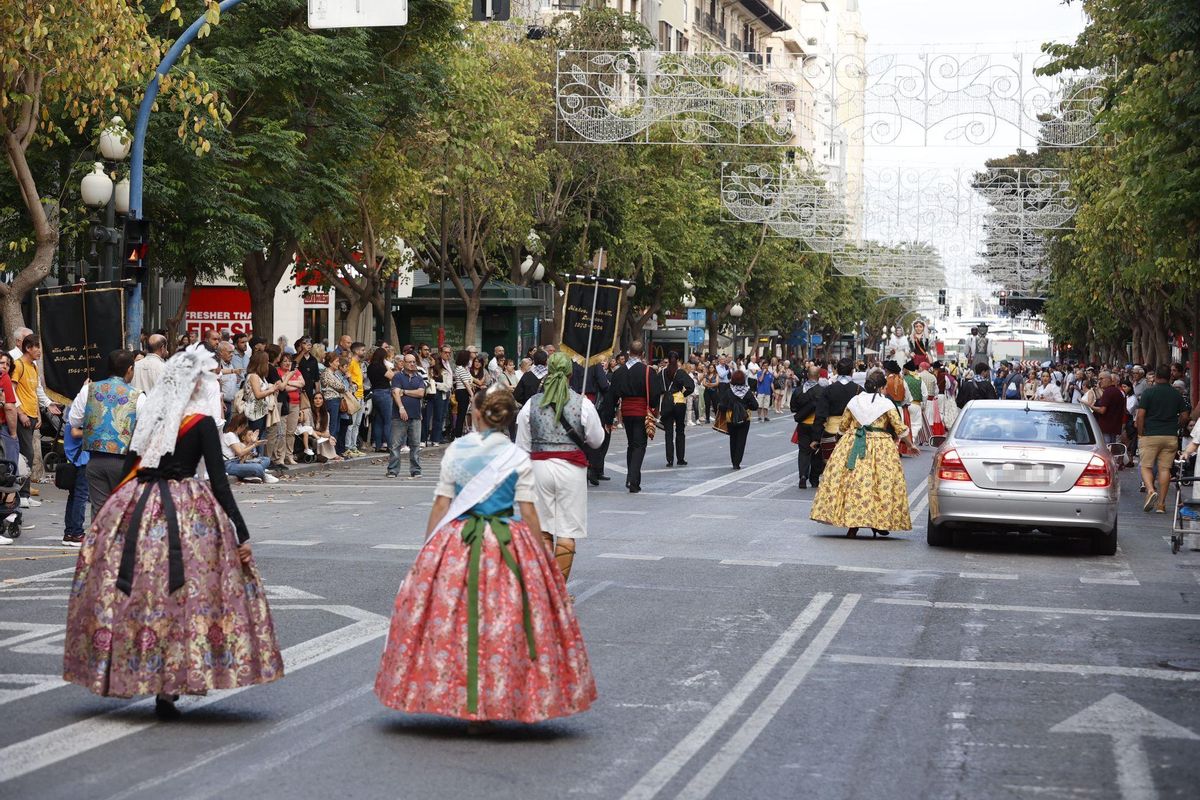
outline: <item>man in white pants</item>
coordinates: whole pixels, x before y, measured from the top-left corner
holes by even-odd
[[[563,353],[555,353],[549,360],[547,374],[538,393],[534,395],[523,405],[517,418],[517,445],[530,453],[537,489],[535,502],[543,533],[565,581],[569,578],[576,549],[576,540],[587,536],[587,480],[588,458],[584,448],[596,448],[604,441],[604,430],[592,401],[569,388],[572,360]]]

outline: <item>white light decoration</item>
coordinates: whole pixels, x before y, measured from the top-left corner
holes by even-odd
[[[532,277],[534,281],[540,281],[544,278],[546,270],[543,264],[539,262],[533,270]]]
[[[528,275],[533,266],[533,259],[532,255],[527,255],[525,259],[521,263],[519,268],[522,276]]]
[[[86,205],[93,208],[102,208],[106,206],[112,196],[114,187],[111,178],[107,175],[103,162],[94,162],[93,171],[85,176],[81,182],[81,198]]]
[[[119,116],[114,116],[101,132],[99,139],[99,149],[103,158],[109,161],[122,161],[128,156],[132,143],[132,134],[126,129],[123,119]]]
[[[1096,136],[1094,117],[1103,99],[1102,75],[1095,73],[1068,73],[1052,76],[1036,74],[1053,60],[1044,53],[998,52],[927,52],[882,52],[865,57],[855,54],[819,54],[805,61],[803,79],[815,89],[818,106],[835,106],[840,113],[831,119],[830,133],[840,129],[851,141],[904,146],[996,144],[1017,147],[1086,147]]]
[[[557,52],[556,100],[558,141],[605,143],[687,143],[691,144],[778,145],[789,143],[795,135],[796,109],[801,105],[800,88],[795,75],[756,64],[747,56],[728,53],[677,53],[653,51],[610,51],[564,50]]]
[[[744,310],[741,304],[736,302],[729,308],[729,314],[732,318],[737,319],[743,316]]]
[[[684,308],[689,309],[694,308],[696,304],[696,300],[694,296],[690,294],[685,294],[681,299],[681,303]]]
[[[636,294],[637,288],[635,284],[629,284],[626,288],[625,292],[627,299],[633,299]]]

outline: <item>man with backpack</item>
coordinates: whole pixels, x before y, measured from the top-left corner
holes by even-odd
[[[974,368],[974,380],[962,380],[956,398],[956,405],[960,410],[973,400],[998,399],[997,391],[990,379],[990,368],[986,362],[978,362]]]

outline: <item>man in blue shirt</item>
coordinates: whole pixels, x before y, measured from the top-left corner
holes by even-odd
[[[421,473],[419,454],[421,439],[421,416],[422,400],[425,394],[426,384],[424,377],[418,372],[416,356],[410,352],[403,356],[402,369],[396,373],[391,382],[393,401],[393,411],[389,461],[387,467],[387,477],[397,477],[403,448],[408,444],[410,460],[410,477],[418,477]]]

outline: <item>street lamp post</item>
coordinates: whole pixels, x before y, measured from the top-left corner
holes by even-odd
[[[735,301],[729,310],[729,314],[733,321],[733,357],[737,358],[737,340],[739,332],[739,321],[744,313],[744,309],[740,303]]]

